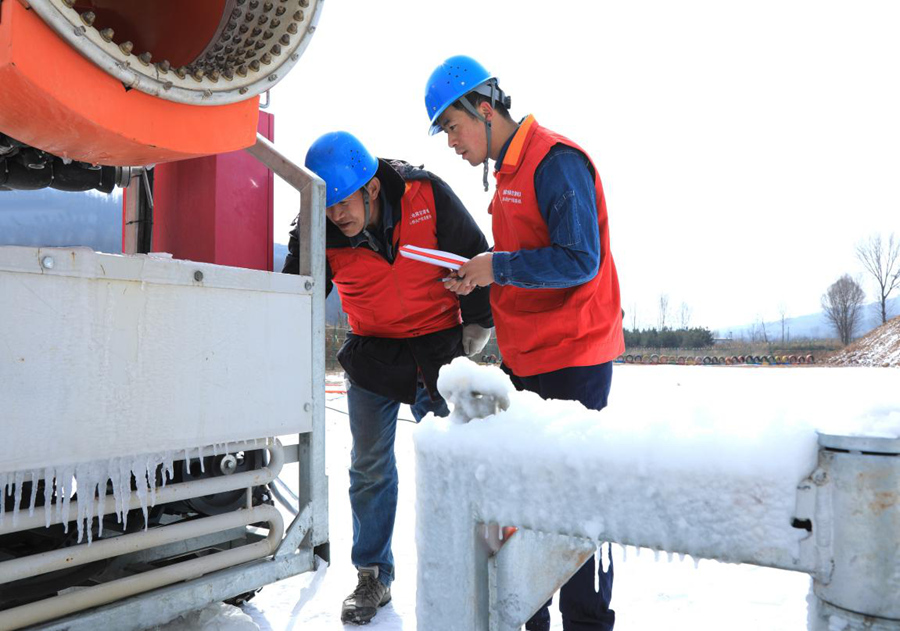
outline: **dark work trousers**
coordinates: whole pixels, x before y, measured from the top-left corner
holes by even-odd
[[[612,594],[613,576],[613,561],[610,549],[608,571],[603,572],[601,567],[595,569],[595,558],[591,557],[561,589],[559,606],[565,631],[612,631],[615,620],[615,612],[609,608]],[[606,407],[612,379],[612,361],[599,365],[583,367],[573,367],[527,377],[518,377],[506,369],[517,389],[534,392],[545,399],[576,400],[589,409],[600,410]],[[550,601],[536,613],[526,624],[526,631],[549,631],[550,620],[549,609]],[[595,590],[595,571],[599,577],[599,589]]]

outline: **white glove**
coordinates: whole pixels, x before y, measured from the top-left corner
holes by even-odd
[[[492,328],[485,328],[476,324],[469,324],[463,326],[462,339],[463,349],[466,356],[470,357],[479,353],[484,349],[491,336]]]

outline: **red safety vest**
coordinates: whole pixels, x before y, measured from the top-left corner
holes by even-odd
[[[395,259],[392,265],[382,255],[362,246],[358,247],[327,248],[326,254],[336,286],[353,332],[359,335],[392,338],[405,338],[419,336],[450,328],[462,323],[458,298],[443,287],[441,280],[447,270],[398,255],[400,245],[412,245],[434,249],[438,247],[435,203],[431,183],[426,180],[407,181],[401,204],[401,216],[393,231]]]
[[[508,285],[492,285],[491,302],[498,344],[504,361],[517,376],[530,376],[570,367],[595,365],[612,360],[625,351],[618,279],[611,252],[606,204],[599,176],[595,176],[601,258],[599,272],[593,279],[581,285],[563,289],[523,289]],[[547,225],[540,212],[534,186],[536,168],[554,145],[564,144],[585,152],[573,142],[537,124],[531,115],[523,121],[509,145],[502,164],[496,174],[496,190],[490,206],[495,251],[511,251],[543,248],[551,246]]]

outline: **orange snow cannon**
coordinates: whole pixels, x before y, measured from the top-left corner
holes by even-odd
[[[110,166],[139,166],[234,151],[253,145],[256,137],[259,95],[275,85],[295,64],[307,45],[318,18],[321,0],[85,0],[0,0],[0,133],[19,142],[67,160]]]

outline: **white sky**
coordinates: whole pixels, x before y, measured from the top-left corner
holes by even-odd
[[[423,101],[425,81],[435,66],[451,54],[470,54],[490,69],[513,100],[513,117],[533,113],[541,123],[577,141],[592,155],[604,183],[610,217],[612,249],[617,264],[628,325],[635,310],[639,325],[655,325],[660,293],[667,293],[673,315],[683,301],[692,309],[691,323],[716,328],[778,317],[779,304],[785,304],[788,317],[819,311],[820,296],[842,273],[862,274],[853,252],[856,241],[873,232],[900,232],[900,84],[900,4],[891,0],[722,2],[703,0],[617,2],[561,0],[552,3],[516,0],[438,2],[419,0],[328,0],[308,49],[288,78],[272,92],[278,146],[300,163],[310,143],[323,132],[344,129],[357,134],[375,154],[423,164],[451,184],[490,239],[489,195],[481,189],[481,173],[447,150],[445,136],[429,137]],[[289,188],[278,186],[275,222],[276,241],[284,242],[297,204]]]

